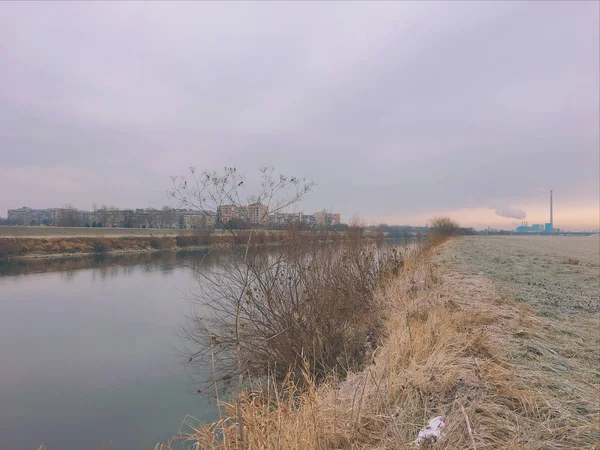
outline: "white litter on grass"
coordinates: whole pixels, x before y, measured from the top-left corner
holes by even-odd
[[[430,445],[436,442],[438,438],[440,438],[442,434],[442,431],[445,425],[440,415],[439,417],[432,418],[427,425],[427,426],[420,430],[417,437],[415,442],[419,447],[422,444],[428,444]]]

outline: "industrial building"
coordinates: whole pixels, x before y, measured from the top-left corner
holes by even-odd
[[[530,226],[527,221],[521,222],[521,225],[516,228],[516,231],[520,233],[541,233],[548,234],[558,232],[560,232],[560,229],[555,229],[553,223],[553,190],[550,190],[550,221],[546,223],[542,224],[534,224]]]

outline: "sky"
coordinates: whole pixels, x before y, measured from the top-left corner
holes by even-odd
[[[277,171],[313,180],[318,186],[296,210],[307,213],[326,208],[341,213],[343,221],[358,213],[367,223],[425,224],[432,216],[449,215],[465,226],[511,228],[523,220],[535,223],[549,221],[549,189],[554,189],[554,226],[575,230],[599,227],[600,149],[599,1],[470,2],[226,2],[71,2],[0,2],[0,216],[6,216],[6,208],[61,206],[68,203],[87,210],[95,203],[125,208],[175,206],[166,194],[173,175],[185,174],[190,166],[214,171],[232,165],[252,178],[261,166],[274,166]]]

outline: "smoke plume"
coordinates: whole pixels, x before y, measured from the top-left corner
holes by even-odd
[[[526,218],[526,212],[522,209],[510,206],[501,207],[495,208],[495,214],[504,217],[518,219],[522,220]]]

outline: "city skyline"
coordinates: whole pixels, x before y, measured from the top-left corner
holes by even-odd
[[[347,215],[343,214],[346,222],[355,216],[361,219],[366,225],[373,226],[381,224],[416,226],[425,226],[435,217],[448,216],[457,221],[462,225],[480,230],[489,228],[510,230],[519,226],[524,219],[531,224],[538,223],[545,223],[549,221],[548,190],[538,190],[537,201],[527,206],[528,214],[520,218],[507,217],[502,221],[498,221],[498,215],[492,207],[486,208],[476,208],[476,214],[470,209],[460,209],[452,211],[442,210],[406,216],[406,221],[393,216],[382,216],[369,220],[356,213]],[[558,201],[555,193],[554,221],[557,228],[573,231],[587,231],[600,229],[600,211],[593,207],[587,209],[574,207],[569,203],[565,204],[559,193]],[[175,206],[166,204],[161,206],[137,207],[121,207],[114,205],[107,205],[95,202],[91,204],[100,207],[117,208],[121,210],[128,210],[149,209],[159,210],[164,207],[179,209]],[[0,218],[8,216],[8,209],[17,209],[25,206],[35,209],[47,209],[47,204],[37,208],[31,205],[23,205],[6,208],[6,216],[0,213]],[[306,210],[302,203],[283,213],[296,214]],[[93,211],[93,207],[89,208],[71,205],[83,211]],[[325,211],[332,211],[336,208],[319,208],[316,212]],[[580,217],[592,217],[588,222],[580,221]],[[69,203],[51,207],[53,208],[62,208]],[[473,219],[474,214],[479,217],[478,221]]]
[[[311,226],[333,226],[342,224],[340,214],[322,209],[309,215],[302,212],[287,212],[277,209],[270,211],[268,206],[256,202],[247,205],[231,204],[224,204],[217,206],[216,210],[207,210],[188,208],[170,208],[166,206],[161,209],[147,208],[120,209],[103,205],[89,210],[78,209],[70,205],[39,209],[25,206],[7,210],[7,225],[36,226],[134,228],[163,228],[202,229],[228,226],[231,222],[246,223],[252,225],[268,225],[283,226],[293,223],[301,223]]]

